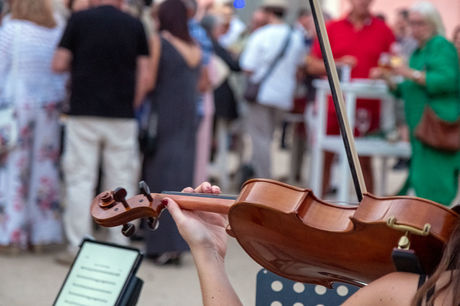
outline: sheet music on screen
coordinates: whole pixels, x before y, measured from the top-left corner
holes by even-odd
[[[59,306],[80,306],[84,305],[97,306],[111,306],[115,304],[120,294],[138,259],[139,253],[137,250],[84,241],[79,253],[54,305]]]

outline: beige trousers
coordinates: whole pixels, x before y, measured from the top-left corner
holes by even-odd
[[[137,134],[137,125],[135,119],[116,119],[108,118],[72,116],[66,119],[63,162],[65,199],[64,224],[65,233],[71,249],[75,249],[86,235],[92,235],[93,224],[90,215],[90,206],[95,194],[98,177],[98,173],[100,162],[102,167],[102,190],[112,190],[118,187],[124,187],[128,192],[128,197],[137,193],[137,184],[139,177],[140,160],[138,151]],[[127,244],[128,240],[121,234],[121,227],[109,228],[108,240],[115,243]]]

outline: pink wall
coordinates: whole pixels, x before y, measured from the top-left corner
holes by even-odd
[[[446,28],[446,32],[447,38],[451,39],[454,27],[460,24],[460,0],[433,0],[433,2],[440,12],[443,18],[443,21]],[[416,0],[374,0],[372,11],[375,13],[383,13],[387,18],[390,25],[392,23],[393,17],[398,9],[408,7],[412,4],[416,2]],[[339,11],[343,13],[347,11],[348,5],[348,0],[340,0],[340,7]]]

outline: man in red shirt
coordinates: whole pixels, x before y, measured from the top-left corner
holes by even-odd
[[[381,20],[370,14],[370,6],[374,0],[349,0],[351,5],[351,11],[346,17],[327,24],[327,30],[333,55],[338,66],[345,65],[351,67],[351,78],[369,78],[370,69],[377,66],[380,55],[384,52],[388,52],[395,38],[390,28]],[[369,127],[365,130],[355,130],[355,136],[362,136],[379,128],[380,116],[380,101],[365,99],[357,99],[356,114],[362,118],[357,118],[355,122],[363,119],[368,121],[365,125]],[[326,72],[322,57],[319,43],[316,39],[311,53],[307,60],[307,73],[325,76]],[[373,177],[370,156],[359,157],[368,191],[373,192]],[[332,99],[329,99],[327,130],[328,134],[339,134],[339,127]],[[334,155],[330,152],[325,152],[325,160],[323,182],[323,196],[328,189],[330,174],[330,170]]]

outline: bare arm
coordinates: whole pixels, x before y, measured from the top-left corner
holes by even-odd
[[[306,59],[306,69],[308,74],[315,75],[324,75],[326,74],[326,70],[325,65],[323,59],[318,58],[312,55],[308,55]],[[335,60],[337,66],[343,65],[347,65],[351,67],[357,66],[356,65],[357,61],[355,57],[347,55]]]
[[[52,70],[56,73],[62,73],[70,71],[73,56],[71,52],[71,51],[65,48],[58,48],[55,52],[52,62]]]
[[[212,83],[209,74],[209,70],[208,66],[202,66],[200,70],[199,78],[198,83],[198,90],[200,93],[204,93],[212,89]]]
[[[149,72],[151,77],[150,80],[150,89],[153,90],[156,86],[158,70],[159,62],[161,54],[161,41],[159,36],[157,33],[152,36],[150,49],[151,51]]]
[[[167,207],[178,227],[179,231],[190,247],[195,263],[199,277],[203,303],[206,306],[217,306],[224,305],[233,306],[242,305],[231,284],[225,270],[224,260],[227,244],[227,235],[225,228],[228,222],[225,216],[214,213],[182,210],[173,200],[168,199]],[[195,189],[189,188],[184,189],[185,192],[212,193],[219,194],[220,188],[205,182]]]
[[[308,74],[313,75],[325,75],[326,73],[324,62],[320,59],[310,55],[309,54],[306,58],[306,70]]]
[[[417,274],[399,272],[395,272],[386,275],[372,282],[359,290],[348,299],[342,306],[359,306],[364,305],[387,306],[397,305],[402,306],[409,306],[414,296],[417,289],[418,278]]]
[[[134,107],[137,108],[141,105],[142,101],[148,92],[152,87],[151,75],[150,70],[150,58],[147,56],[140,56],[137,58],[136,75],[137,73],[136,80],[136,86],[134,103]]]
[[[204,248],[196,248],[191,251],[196,265],[199,278],[203,302],[203,305],[208,306],[221,306],[219,305],[240,306],[242,304],[232,286],[225,270],[224,261],[219,255]]]

